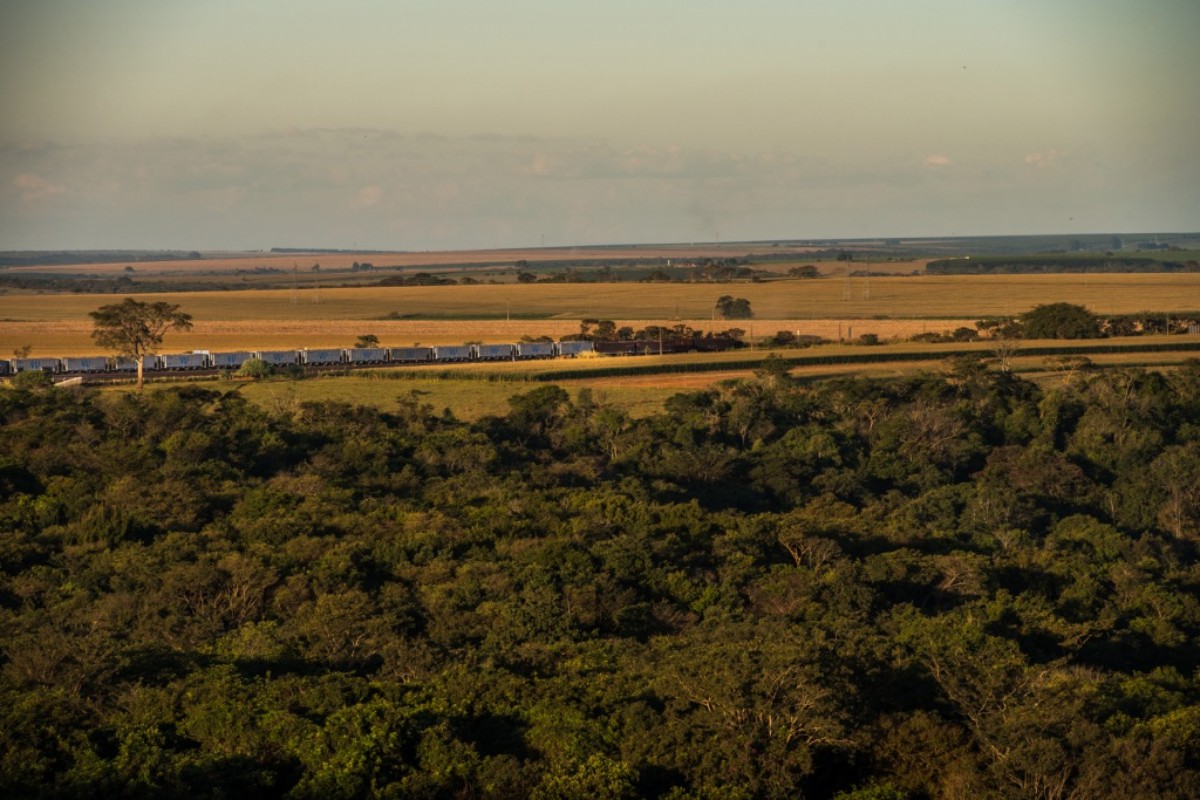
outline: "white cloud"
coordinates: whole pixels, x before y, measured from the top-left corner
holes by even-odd
[[[1029,154],[1024,157],[1024,164],[1041,169],[1051,168],[1057,166],[1060,158],[1065,154],[1055,149],[1042,152]]]
[[[669,145],[662,147],[618,148],[603,144],[589,144],[561,142],[547,144],[543,141],[538,148],[529,154],[518,169],[518,174],[536,178],[559,180],[656,179],[701,180],[724,178],[764,178],[785,174],[799,167],[810,167],[817,162],[774,153],[749,156],[712,150]]]
[[[240,186],[227,186],[199,192],[198,196],[206,206],[213,211],[225,213],[235,210],[242,202],[247,194],[245,188]]]
[[[11,183],[20,195],[22,203],[36,203],[58,194],[66,192],[66,187],[49,181],[36,174],[28,173],[22,173],[14,177]]]
[[[303,246],[429,249],[563,244],[788,238],[931,234],[959,232],[1041,233],[1052,213],[1066,207],[1078,218],[1089,211],[1113,230],[1176,228],[1192,225],[1197,169],[1166,162],[1141,168],[1137,177],[1158,176],[1160,190],[1117,206],[1100,181],[1115,185],[1120,175],[1097,159],[1088,184],[1062,175],[1082,158],[1057,150],[1008,157],[1007,163],[975,157],[961,163],[941,152],[907,159],[839,160],[797,147],[764,151],[733,151],[673,145],[634,147],[596,139],[488,136],[455,137],[353,129],[298,129],[245,137],[208,137],[0,145],[0,249],[76,247],[226,249]]]
[[[369,185],[361,188],[357,193],[352,205],[356,208],[364,208],[376,205],[380,201],[383,196],[383,192],[380,186],[376,185]]]

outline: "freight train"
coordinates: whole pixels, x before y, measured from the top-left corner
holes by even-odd
[[[180,354],[146,355],[144,371],[170,373],[203,370],[235,370],[248,360],[257,359],[276,367],[336,367],[528,360],[579,356],[588,354],[609,355],[633,355],[720,351],[739,346],[739,341],[724,337],[679,337],[670,339],[613,342],[577,340],[553,342],[525,342],[514,344],[474,344],[433,346],[240,351],[228,352],[195,351]],[[136,372],[137,364],[133,358],[90,356],[86,357],[64,357],[14,358],[0,361],[0,377],[28,371],[42,371],[57,374],[116,374]]]

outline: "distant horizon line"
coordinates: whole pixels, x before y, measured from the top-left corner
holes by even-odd
[[[353,254],[488,252],[581,249],[647,248],[660,247],[685,248],[726,248],[736,246],[832,246],[844,243],[912,243],[942,241],[964,241],[1006,239],[1053,239],[1076,240],[1121,237],[1187,238],[1200,236],[1200,231],[1113,231],[1081,233],[1075,232],[1012,234],[993,234],[841,237],[815,237],[643,242],[631,242],[513,246],[440,248],[432,249],[394,247],[352,248],[275,246],[270,248],[223,248],[201,249],[193,247],[82,247],[1,249],[2,253],[255,253],[286,255],[310,253]]]

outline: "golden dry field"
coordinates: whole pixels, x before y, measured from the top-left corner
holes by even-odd
[[[1200,309],[1200,274],[1160,274],[1062,275],[1021,276],[918,276],[855,278],[848,284],[840,278],[728,284],[518,284],[426,287],[368,287],[294,291],[270,290],[137,295],[139,300],[176,302],[196,319],[193,331],[169,334],[163,350],[349,346],[359,334],[374,333],[387,345],[514,341],[524,335],[558,337],[578,330],[578,320],[590,316],[638,327],[683,323],[702,329],[741,327],[761,338],[783,329],[835,339],[874,333],[884,340],[952,329],[983,317],[1016,315],[1040,303],[1063,301],[1081,304],[1099,313],[1174,312]],[[91,345],[89,312],[121,296],[84,294],[23,294],[12,292],[0,295],[0,355],[29,343],[39,355],[87,354],[100,352]],[[757,318],[749,321],[712,320],[715,299],[724,294],[748,298]]]
[[[711,319],[715,300],[723,295],[748,298],[758,319],[902,318],[973,318],[1019,314],[1039,303],[1063,301],[1084,305],[1098,313],[1193,311],[1200,308],[1200,273],[1158,274],[954,276],[910,276],[855,278],[848,284],[839,278],[741,283],[672,283],[518,284],[448,286],[326,288],[139,294],[139,300],[178,302],[198,320],[370,320],[392,315],[450,319],[554,318],[576,320],[585,317],[634,320],[680,319]],[[0,295],[0,319],[17,321],[85,319],[87,312],[120,296],[83,294],[30,294],[14,292]]]

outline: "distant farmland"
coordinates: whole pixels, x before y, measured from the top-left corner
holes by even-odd
[[[145,294],[139,298],[180,303],[200,320],[296,320],[408,318],[443,319],[578,319],[589,316],[610,319],[711,319],[716,299],[725,294],[749,299],[756,316],[765,319],[896,318],[973,318],[1019,314],[1037,304],[1062,301],[1085,305],[1096,313],[1177,312],[1200,308],[1200,274],[1183,274],[1069,274],[974,276],[903,276],[843,279],[835,277],[767,282],[695,283],[512,284],[453,286],[322,288]],[[13,294],[0,295],[0,319],[18,320],[86,319],[87,312],[112,299],[110,295],[74,294]]]
[[[728,258],[759,254],[802,253],[812,248],[777,248],[764,245],[649,245],[614,247],[575,247],[419,252],[295,252],[207,253],[201,259],[175,258],[161,260],[89,261],[11,267],[13,272],[121,274],[127,265],[134,266],[136,273],[189,273],[249,271],[262,268],[291,272],[295,267],[306,275],[315,263],[327,270],[350,268],[354,263],[369,263],[376,267],[443,267],[457,265],[512,265],[522,260],[533,264],[546,261],[668,259]]]
[[[360,334],[373,333],[389,344],[448,343],[471,340],[512,341],[524,335],[557,337],[577,331],[580,318],[611,319],[634,327],[682,322],[694,327],[751,329],[758,338],[784,329],[833,338],[873,333],[885,339],[972,324],[978,318],[1018,315],[1037,304],[1061,301],[1081,304],[1101,314],[1172,313],[1195,311],[1200,305],[1200,274],[1103,275],[1054,275],[914,276],[776,281],[767,283],[684,284],[678,283],[535,284],[202,292],[138,296],[140,300],[177,302],[197,320],[194,332],[170,335],[168,347],[180,349],[204,348],[348,346]],[[0,294],[0,354],[31,343],[36,353],[92,353],[88,312],[121,295],[31,294]],[[754,320],[713,320],[714,301],[725,294],[748,299],[755,314]]]

